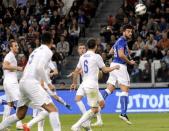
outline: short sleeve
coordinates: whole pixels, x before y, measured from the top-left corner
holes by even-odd
[[[99,68],[101,68],[105,67],[105,65],[101,56],[97,54],[97,64]]]
[[[7,54],[4,59],[4,61],[9,61],[7,62],[12,63],[12,59],[11,54]]]
[[[120,40],[119,42],[118,40],[117,49],[118,50],[120,50],[125,48],[125,41],[124,40]]]
[[[82,66],[80,60],[81,62],[81,56],[78,62],[77,67],[77,68],[81,68]]]

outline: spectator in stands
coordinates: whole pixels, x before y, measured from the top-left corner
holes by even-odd
[[[168,74],[169,68],[167,68],[167,64],[163,61],[161,63],[161,68],[158,69],[157,73],[157,77],[156,78],[157,82],[169,82],[167,81],[169,76]]]
[[[167,38],[167,32],[165,30],[162,34],[162,39],[158,42],[157,47],[161,49],[162,50],[168,50],[169,48],[169,38]]]
[[[163,57],[162,60],[163,61],[167,64],[167,68],[169,69],[169,49],[168,49],[166,54],[167,55]]]
[[[143,67],[145,67],[142,72],[141,76],[142,82],[151,82],[151,64],[148,62],[144,64],[146,65]]]
[[[161,17],[159,25],[160,31],[164,31],[168,29],[169,29],[169,23],[167,23],[165,18],[163,17]]]
[[[26,35],[28,32],[28,25],[26,20],[24,20],[23,19],[22,24],[19,28],[19,34],[22,36],[26,36]]]
[[[158,42],[154,39],[154,35],[153,34],[149,34],[148,40],[146,42],[147,47],[148,45],[148,49],[152,50],[156,47],[157,43]]]
[[[16,39],[17,35],[17,34],[19,30],[19,28],[14,19],[13,21],[12,19],[11,24],[9,27],[9,28],[11,32]]]
[[[131,82],[140,82],[141,81],[141,77],[142,73],[141,69],[138,68],[138,64],[135,64],[132,70],[131,71],[131,76],[130,74],[131,78]]]
[[[69,27],[70,44],[70,53],[72,53],[73,47],[78,45],[79,36],[80,32],[80,27],[78,25],[76,18],[73,18],[70,26]]]
[[[145,45],[143,50],[141,52],[141,59],[144,60],[150,60],[151,59],[152,61],[153,55],[152,50],[149,49],[147,45]]]
[[[62,53],[64,56],[68,56],[69,50],[69,44],[66,40],[65,42],[65,37],[66,36],[62,35],[60,37],[60,42],[57,43],[57,51],[58,53]]]
[[[125,17],[125,14],[122,8],[119,8],[119,9],[116,15],[117,23],[119,23],[121,26],[123,22],[123,18]]]
[[[78,14],[78,19],[77,17],[78,21],[78,24],[80,28],[80,36],[85,37],[85,33],[86,21],[86,17],[83,10],[79,9]]]
[[[42,29],[47,29],[49,25],[50,21],[50,19],[47,12],[45,12],[44,15],[39,22],[39,23],[41,27],[41,29],[44,28]]]
[[[57,10],[55,10],[54,9],[53,14],[50,19],[50,25],[56,25],[56,27],[59,23],[61,17]]]

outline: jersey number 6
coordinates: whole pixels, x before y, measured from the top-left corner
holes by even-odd
[[[84,62],[84,73],[88,73],[88,61],[86,59]]]

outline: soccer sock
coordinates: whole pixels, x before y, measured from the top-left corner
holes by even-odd
[[[0,99],[0,104],[5,105],[7,105],[7,101],[6,101],[2,99]]]
[[[128,99],[128,93],[126,92],[122,92],[121,95],[120,99],[121,107],[121,114],[124,115],[127,113]]]
[[[81,100],[76,102],[82,114],[83,114],[87,111],[86,110],[85,106]]]
[[[85,121],[89,120],[94,117],[95,113],[90,109],[91,110],[86,111],[82,116],[74,125],[74,126],[79,127],[80,127],[82,123],[87,122]]]
[[[38,131],[44,131],[44,121],[46,120],[40,120],[42,121],[38,122]]]
[[[37,116],[38,114],[38,109],[33,109],[33,113],[32,116],[33,118]]]
[[[97,116],[97,122],[102,122],[101,113],[100,114],[101,109],[99,107],[99,111],[96,116]]]
[[[31,128],[33,125],[42,120],[49,114],[46,110],[42,110],[44,111],[39,112],[37,116],[32,119],[32,120],[27,123],[27,126]]]
[[[17,116],[15,115],[17,114],[14,114],[8,117],[3,121],[0,123],[0,130],[2,130],[8,127],[12,124],[18,121],[19,120]]]
[[[64,105],[66,106],[67,104],[59,95],[58,98],[58,102],[59,102]]]
[[[58,112],[53,112],[49,113],[50,124],[51,124],[53,131],[61,131],[61,127],[60,123],[59,116]]]
[[[112,94],[111,93],[109,89],[105,89],[102,93],[103,98],[106,99],[108,95]]]
[[[16,127],[22,127],[23,125],[21,120],[16,122]]]
[[[2,121],[4,121],[10,114],[12,107],[11,107],[7,105],[4,106],[4,111]]]

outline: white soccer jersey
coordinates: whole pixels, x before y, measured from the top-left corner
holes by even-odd
[[[80,68],[82,68],[83,72],[83,80],[82,84],[84,84],[84,83],[88,85],[89,88],[98,88],[98,76],[99,68],[101,68],[105,66],[105,65],[101,56],[100,55],[95,53],[91,51],[88,51],[80,57],[77,67]]]
[[[46,71],[44,71],[47,69],[52,56],[52,51],[45,45],[41,45],[41,46],[33,51],[29,57],[29,59],[24,71],[22,79],[30,79],[28,78],[32,79],[39,80],[37,81],[43,80],[47,83],[50,83],[50,80]],[[39,71],[38,67],[45,67],[45,70],[42,69],[43,70]]]
[[[16,71],[4,70],[4,82],[18,82],[17,79],[17,72]],[[9,63],[13,66],[17,66],[17,61],[13,52],[11,51],[5,56],[4,61],[10,62]]]

